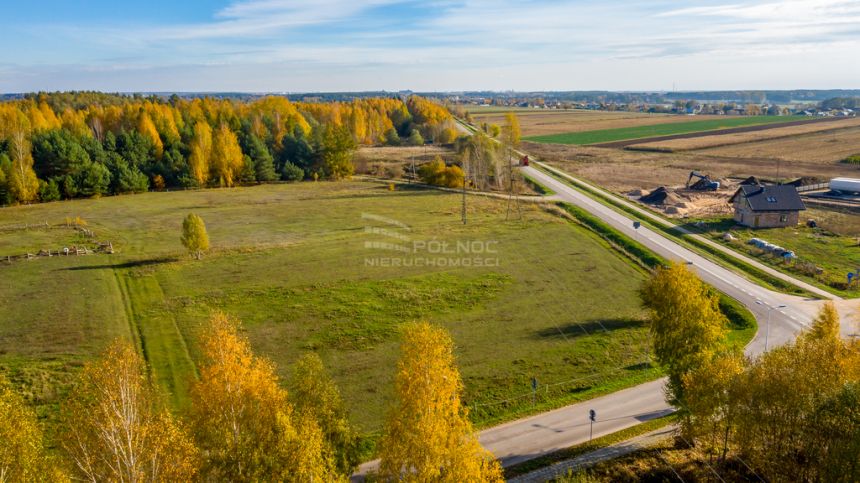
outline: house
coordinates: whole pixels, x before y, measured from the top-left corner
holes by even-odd
[[[728,201],[733,204],[735,213],[734,220],[740,224],[755,228],[765,228],[793,226],[799,224],[799,212],[806,209],[795,187],[791,185],[742,185]]]

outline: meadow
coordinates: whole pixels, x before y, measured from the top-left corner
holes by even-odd
[[[239,317],[255,351],[271,359],[286,381],[293,361],[306,351],[318,351],[337,380],[354,420],[366,434],[378,431],[392,387],[400,324],[422,319],[446,326],[452,333],[466,388],[465,400],[479,426],[531,411],[531,377],[539,379],[538,408],[558,405],[657,377],[658,371],[647,364],[647,332],[637,290],[646,274],[584,228],[536,206],[524,205],[523,220],[505,222],[505,201],[479,197],[469,198],[468,225],[460,223],[460,195],[429,190],[389,189],[387,185],[368,182],[311,182],[225,189],[154,193],[0,208],[0,257],[84,243],[78,231],[57,227],[68,217],[82,217],[99,241],[111,240],[117,253],[49,257],[0,265],[0,369],[21,389],[50,427],[60,401],[83,364],[117,337],[133,340],[148,362],[153,376],[178,411],[187,406],[188,387],[196,375],[198,330],[214,310]],[[213,248],[201,261],[192,260],[178,243],[182,218],[191,211],[206,220]],[[384,249],[393,243],[420,248],[410,254]],[[53,228],[14,229],[15,225],[46,222]]]
[[[582,145],[605,143],[616,141],[693,133],[748,126],[771,124],[802,120],[803,116],[756,116],[734,117],[720,117],[702,120],[692,120],[688,117],[684,116],[687,122],[666,123],[579,132],[571,132],[547,135],[525,136],[525,140],[541,143],[573,144]]]
[[[749,143],[728,145],[702,149],[696,152],[708,155],[728,157],[760,159],[765,158],[818,163],[823,165],[830,164],[837,164],[842,160],[854,154],[860,153],[860,129],[857,125],[860,119],[853,119],[841,122],[855,126],[842,129],[793,136],[789,138],[775,139],[764,139]],[[855,171],[852,177],[857,177],[856,166],[847,166],[843,165],[843,169]]]

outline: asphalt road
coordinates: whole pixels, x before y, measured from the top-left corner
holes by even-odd
[[[706,282],[739,301],[753,312],[759,322],[760,330],[746,349],[746,354],[753,356],[765,351],[765,339],[770,348],[789,342],[812,321],[822,302],[775,292],[764,288],[736,273],[709,260],[644,226],[634,230],[633,220],[600,203],[542,171],[530,166],[520,168],[524,173],[555,192],[558,199],[579,206],[663,257],[686,262]],[[595,437],[613,433],[666,414],[673,410],[664,397],[665,378],[640,385],[584,402],[575,404],[484,430],[479,435],[480,442],[507,466],[578,444],[589,440],[591,428],[588,416],[590,409],[595,409],[597,416],[593,429]],[[378,460],[363,464],[351,480],[363,481],[363,475],[377,467]]]
[[[645,226],[635,229],[632,219],[615,211],[540,170],[530,166],[521,168],[524,173],[556,192],[558,198],[582,208],[601,219],[616,229],[639,242],[664,258],[686,262],[706,282],[739,301],[754,313],[760,322],[761,329],[745,351],[751,356],[764,352],[766,337],[770,348],[791,341],[812,319],[819,308],[821,302],[771,291],[722,266],[703,257],[659,233],[653,231]],[[768,311],[770,311],[770,328],[768,337],[767,322]]]

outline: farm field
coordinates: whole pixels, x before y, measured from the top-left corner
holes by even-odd
[[[802,116],[761,116],[727,117],[718,116],[710,119],[689,120],[691,117],[683,116],[688,122],[660,123],[656,124],[579,132],[569,132],[546,135],[526,135],[525,140],[541,143],[573,144],[582,145],[608,143],[619,141],[711,131],[740,127],[782,123],[803,120]]]
[[[718,134],[707,136],[660,141],[631,145],[627,149],[635,149],[669,151],[685,151],[732,146],[741,150],[745,147],[756,157],[764,157],[753,148],[752,144],[765,141],[782,141],[773,144],[782,146],[782,142],[799,141],[805,141],[804,145],[815,142],[813,133],[817,133],[822,136],[841,136],[843,130],[860,127],[860,117],[782,127],[777,127],[765,130],[728,134]],[[860,130],[850,129],[858,139],[854,146],[860,151]],[[840,146],[840,148],[847,148],[851,146]],[[782,155],[782,148],[777,155]],[[715,154],[720,154],[718,149]],[[743,144],[747,146],[735,146]]]
[[[461,225],[459,195],[426,190],[388,190],[386,185],[366,182],[307,183],[215,190],[154,193],[6,208],[0,210],[0,227],[29,223],[61,224],[66,217],[82,217],[100,240],[112,240],[117,254],[40,258],[0,265],[0,366],[50,423],[59,401],[83,363],[117,337],[133,339],[146,357],[156,381],[169,392],[173,407],[184,408],[198,357],[195,334],[214,309],[240,317],[255,350],[276,362],[280,376],[288,377],[291,363],[304,351],[318,351],[333,374],[356,421],[367,434],[378,430],[388,400],[397,352],[397,328],[402,322],[421,319],[444,325],[452,332],[466,387],[465,400],[478,424],[486,424],[530,408],[530,378],[548,386],[537,401],[545,407],[655,378],[656,370],[643,363],[648,340],[637,290],[645,275],[589,231],[533,206],[525,205],[524,221],[504,223],[505,201],[470,197],[469,225]],[[370,262],[403,254],[367,247],[366,242],[389,242],[393,239],[368,232],[369,228],[397,229],[387,218],[409,225],[400,234],[421,242],[489,242],[495,252],[485,266],[370,266]],[[0,232],[0,255],[71,245],[82,241],[74,230],[33,228]],[[206,220],[214,249],[199,262],[187,257],[179,244],[180,223],[187,212],[195,212]],[[418,257],[438,258],[435,252],[419,252]],[[613,294],[612,304],[604,303],[607,290]]]
[[[826,179],[839,176],[860,177],[860,167],[838,162],[825,163],[806,160],[777,160],[769,158],[745,158],[704,154],[700,151],[663,153],[600,148],[584,146],[534,143],[528,142],[522,146],[525,151],[561,169],[619,193],[626,193],[632,190],[651,190],[660,186],[683,186],[691,170],[696,170],[718,178],[734,177],[743,178],[750,176],[767,179],[776,178],[778,164],[781,177],[792,179],[799,177],[812,177]]]
[[[680,122],[689,122],[690,117],[685,115],[656,114],[620,111],[572,110],[547,110],[525,109],[513,110],[509,108],[482,108],[469,110],[477,126],[483,123],[505,125],[505,113],[512,112],[517,114],[520,123],[523,136],[535,136],[631,127]],[[723,116],[701,116],[710,119],[727,119]],[[488,113],[483,109],[494,109]]]
[[[766,140],[756,142],[703,149],[696,152],[707,155],[743,158],[765,158],[792,161],[814,162],[824,164],[837,163],[848,156],[860,153],[860,118],[853,122],[854,127],[831,131],[794,136],[789,138]],[[846,169],[854,172],[853,177],[858,177],[857,169]]]

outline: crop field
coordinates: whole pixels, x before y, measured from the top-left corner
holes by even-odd
[[[689,122],[690,117],[685,115],[656,114],[620,111],[568,110],[546,110],[526,109],[512,110],[508,108],[482,108],[470,110],[476,125],[484,123],[504,125],[506,112],[513,112],[517,114],[520,123],[523,136],[536,136],[609,129],[635,127],[656,124],[683,122]],[[723,116],[700,116],[707,119],[727,119]],[[486,113],[484,109],[494,109]]]
[[[84,241],[76,231],[59,227],[67,217],[82,217],[99,240],[110,240],[118,253],[44,257],[0,265],[0,366],[50,423],[58,403],[84,362],[98,353],[115,337],[132,339],[145,356],[153,374],[178,410],[186,406],[188,388],[196,373],[198,329],[215,309],[240,317],[255,350],[276,362],[281,377],[289,376],[291,363],[304,351],[318,351],[334,375],[356,422],[367,432],[378,430],[388,400],[397,352],[398,326],[405,321],[428,320],[451,329],[466,386],[466,400],[480,425],[530,410],[530,378],[537,377],[544,390],[537,402],[546,408],[657,377],[656,370],[644,363],[648,336],[636,291],[645,275],[589,231],[533,205],[524,206],[524,221],[505,222],[505,200],[469,198],[469,225],[460,223],[460,196],[429,190],[388,189],[385,185],[367,182],[307,183],[214,190],[159,193],[51,203],[0,209],[0,256],[76,245]],[[190,211],[206,220],[213,248],[201,261],[191,260],[179,243],[181,220]],[[407,243],[422,247],[409,254],[374,247],[372,242]],[[13,229],[21,224],[46,223],[52,228]],[[384,237],[376,229],[397,230],[398,238]],[[484,247],[488,252],[464,253],[463,246]]]
[[[619,141],[694,133],[749,126],[783,123],[802,120],[802,116],[770,116],[718,117],[709,119],[702,119],[690,121],[690,117],[684,116],[687,122],[663,123],[639,126],[604,129],[580,132],[568,132],[556,134],[526,136],[526,140],[541,143],[571,144],[582,145],[608,143]]]
[[[814,123],[781,127],[775,127],[771,129],[728,134],[718,134],[700,137],[666,140],[632,145],[627,149],[641,149],[665,151],[686,151],[733,146],[743,153],[745,148],[754,157],[766,157],[751,144],[766,141],[779,141],[772,144],[776,146],[781,146],[792,141],[805,141],[804,145],[817,142],[811,134],[818,133],[823,137],[829,136],[834,137],[842,135],[841,130],[860,126],[860,118],[849,118],[820,121]],[[860,153],[860,130],[851,129],[857,140],[854,146]],[[782,156],[784,150],[780,149],[774,154]],[[715,154],[720,154],[720,150],[715,150]],[[810,153],[803,153],[805,158]],[[737,146],[745,143],[748,146]],[[793,150],[787,154],[794,154]],[[849,148],[852,146],[843,146]]]
[[[826,163],[810,160],[779,160],[771,158],[755,158],[719,156],[698,151],[664,153],[600,148],[585,146],[534,143],[528,142],[523,145],[524,150],[555,166],[622,194],[636,189],[651,190],[660,186],[683,186],[691,170],[696,170],[718,178],[733,177],[744,178],[751,176],[767,179],[776,179],[778,169],[782,178],[812,177],[826,179],[839,176],[860,177],[860,166],[834,162]]]
[[[860,153],[860,119],[853,120],[854,127],[824,132],[801,135],[780,139],[764,140],[756,142],[704,149],[696,152],[703,154],[726,157],[747,158],[760,159],[764,158],[824,164],[834,164],[851,155]],[[858,170],[854,166],[852,177],[858,177]]]

